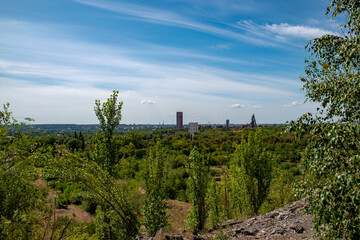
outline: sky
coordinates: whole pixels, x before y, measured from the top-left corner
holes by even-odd
[[[106,101],[114,89],[119,91],[119,99],[123,104],[121,123],[130,124],[176,124],[176,111],[183,111],[184,122],[215,123],[225,123],[226,119],[235,124],[250,122],[251,115],[255,114],[258,123],[283,123],[296,119],[304,113],[315,111],[316,103],[305,102],[305,96],[299,76],[304,75],[304,58],[309,57],[305,46],[309,40],[327,34],[339,34],[338,23],[325,15],[329,0],[304,0],[300,1],[268,0],[62,0],[0,0],[0,104],[9,103],[14,116],[20,120],[26,117],[34,118],[36,124],[87,124],[98,123],[94,112],[95,100]]]

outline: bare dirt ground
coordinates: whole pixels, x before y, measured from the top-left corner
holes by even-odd
[[[65,209],[56,209],[55,212],[55,216],[58,217],[63,217],[67,216],[69,219],[73,219],[73,217],[76,221],[83,222],[91,222],[95,221],[95,218],[84,210],[79,206],[74,205],[70,205]],[[34,184],[42,188],[47,188],[47,184],[41,177],[36,180]],[[48,198],[52,200],[50,200],[51,204],[54,204],[54,200],[57,196],[56,192],[51,190],[48,190]]]

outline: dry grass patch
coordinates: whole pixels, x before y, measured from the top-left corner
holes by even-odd
[[[185,226],[185,221],[186,215],[189,209],[192,207],[191,204],[185,202],[174,200],[168,200],[167,203],[168,207],[167,214],[169,217],[169,222],[171,226],[173,234],[174,233],[180,233],[184,230]]]

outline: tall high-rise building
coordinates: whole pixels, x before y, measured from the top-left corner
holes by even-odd
[[[177,115],[176,120],[176,127],[179,128],[183,128],[183,112],[177,112],[176,117]]]
[[[226,122],[226,128],[229,128],[229,119],[227,119]]]

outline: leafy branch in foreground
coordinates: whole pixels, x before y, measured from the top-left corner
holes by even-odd
[[[8,103],[3,105],[3,110],[0,110],[0,239],[28,239],[33,238],[38,227],[34,210],[42,207],[43,203],[44,197],[39,188],[33,184],[37,177],[37,173],[32,161],[33,155],[36,150],[36,144],[32,138],[28,135],[18,131],[18,123],[12,116],[12,112],[9,111],[10,104]]]
[[[70,153],[64,153],[62,158],[51,161],[49,166],[53,174],[68,181],[72,181],[78,183],[91,193],[102,201],[112,212],[117,217],[113,217],[117,227],[118,235],[123,239],[131,239],[135,237],[139,229],[139,223],[127,199],[127,194],[122,185],[127,183],[120,183],[115,179],[105,170],[101,168],[98,164],[94,162]]]
[[[298,195],[305,198],[309,202],[306,209],[314,215],[314,227],[318,230],[318,234],[328,239],[338,238],[343,239],[360,239],[360,140],[360,74],[359,70],[360,62],[360,2],[356,0],[333,0],[327,10],[327,14],[331,14],[332,18],[345,12],[346,22],[342,27],[344,36],[327,35],[311,40],[307,46],[311,56],[306,60],[305,76],[301,77],[306,93],[307,100],[319,103],[318,113],[314,115],[309,113],[304,115],[289,126],[288,131],[294,131],[300,138],[305,133],[310,132],[310,136],[305,153],[302,158],[302,162],[304,177],[297,189]]]

